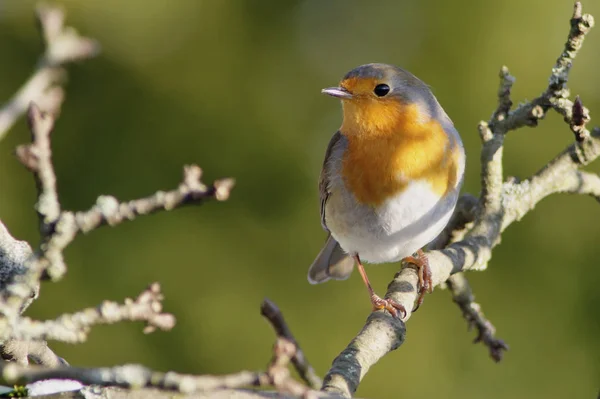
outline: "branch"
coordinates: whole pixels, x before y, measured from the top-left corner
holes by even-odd
[[[270,323],[279,338],[284,338],[291,342],[295,345],[295,352],[291,359],[294,366],[301,378],[313,389],[318,389],[322,386],[322,381],[317,375],[315,371],[308,361],[304,353],[295,339],[284,318],[282,313],[275,303],[266,298],[261,305],[261,313]]]
[[[47,345],[46,341],[25,341],[12,339],[3,343],[1,352],[2,358],[7,361],[11,361],[23,366],[27,366],[31,360],[33,363],[49,367],[68,366],[68,363],[62,358],[56,355]]]
[[[219,376],[205,375],[200,376],[170,372],[165,373],[151,370],[139,365],[127,365],[110,368],[86,368],[64,367],[52,369],[32,366],[24,367],[14,363],[0,365],[0,373],[4,382],[11,384],[24,384],[47,379],[62,379],[75,380],[87,385],[112,386],[136,389],[143,388],[154,388],[186,394],[219,391],[226,389],[236,389],[253,386],[274,386],[279,393],[293,397],[314,398],[319,397],[319,393],[292,379],[289,374],[288,365],[295,352],[295,343],[279,337],[273,348],[273,357],[266,372],[256,372],[244,371],[232,374]]]
[[[20,318],[12,328],[11,335],[14,339],[28,341],[55,340],[68,343],[80,343],[86,340],[91,328],[96,325],[109,324],[125,321],[145,321],[144,333],[151,333],[157,329],[170,330],[175,325],[175,319],[173,315],[166,313],[162,313],[162,303],[163,297],[158,283],[153,283],[134,300],[126,299],[123,304],[107,301],[94,308],[90,308],[71,314],[63,314],[55,320],[43,321],[36,321],[26,317]]]
[[[468,329],[476,328],[478,333],[473,343],[481,342],[488,348],[491,358],[498,362],[503,358],[503,351],[509,350],[508,346],[503,340],[495,338],[495,327],[484,315],[480,305],[476,302],[467,278],[462,272],[450,276],[445,283],[452,295],[453,300],[459,307],[468,325]],[[442,249],[451,244],[462,240],[472,226],[476,213],[478,200],[469,194],[465,194],[459,198],[456,209],[448,224],[439,236],[427,246],[428,250]]]
[[[38,201],[36,205],[36,210],[40,220],[40,233],[43,240],[47,239],[53,232],[54,225],[60,215],[61,210],[58,198],[56,183],[56,177],[52,161],[52,152],[50,144],[50,135],[54,126],[54,118],[47,114],[43,114],[36,104],[32,103],[29,108],[28,115],[29,126],[32,138],[32,144],[19,146],[16,150],[17,157],[23,165],[33,172],[38,193]]]
[[[128,302],[124,305],[107,302],[95,311],[91,309],[71,315],[66,315],[54,321],[40,322],[20,317],[21,313],[37,298],[41,279],[59,280],[67,272],[62,251],[81,233],[86,233],[103,225],[113,226],[136,217],[189,204],[199,204],[209,199],[226,200],[234,183],[232,179],[218,180],[208,187],[201,182],[201,169],[194,165],[184,167],[184,179],[178,188],[167,192],[160,191],[151,196],[121,204],[114,197],[102,196],[98,198],[94,207],[86,212],[74,212],[61,209],[57,191],[57,181],[52,161],[51,133],[64,96],[62,88],[55,86],[66,74],[62,65],[94,56],[100,49],[94,40],[79,36],[74,29],[64,26],[64,13],[57,7],[41,6],[37,14],[46,48],[35,73],[10,102],[0,109],[0,140],[4,136],[17,119],[28,108],[28,121],[33,143],[17,147],[17,158],[34,174],[38,195],[35,207],[39,218],[41,243],[33,253],[28,244],[14,239],[0,221],[0,354],[5,358],[24,364],[30,360],[47,365],[55,365],[62,362],[40,339],[52,339],[78,343],[86,338],[89,328],[94,324],[114,322],[121,320],[143,320],[148,322],[150,327],[169,328],[173,323],[172,316],[160,314],[160,291],[153,292],[154,298],[140,296],[137,302]]]
[[[563,115],[570,126],[573,103],[568,100],[567,80],[573,59],[581,46],[585,35],[593,25],[593,18],[589,15],[581,15],[581,5],[577,2],[571,22],[571,28],[564,50],[552,71],[548,86],[541,96],[510,111],[510,90],[514,81],[505,67],[501,72],[501,87],[499,91],[499,104],[490,121],[480,123],[479,130],[483,145],[481,156],[482,189],[476,212],[476,218],[474,224],[461,241],[453,243],[444,249],[427,252],[434,286],[445,283],[451,275],[469,270],[484,270],[491,258],[492,250],[499,242],[501,233],[514,222],[519,220],[546,196],[556,193],[586,194],[600,199],[600,180],[597,176],[577,169],[596,159],[600,154],[600,129],[594,129],[590,135],[570,146],[536,174],[522,182],[511,180],[504,182],[502,167],[502,150],[504,138],[507,132],[523,126],[535,126],[548,109],[552,108]],[[349,397],[353,394],[370,367],[386,354],[404,344],[406,329],[405,322],[412,316],[409,310],[404,320],[399,320],[380,310],[370,314],[364,327],[334,361],[331,368],[324,379],[323,390]],[[418,278],[413,268],[405,268],[398,272],[388,287],[387,297],[411,310],[417,295],[416,288]]]
[[[149,214],[163,210],[168,211],[188,204],[200,204],[209,199],[222,201],[227,199],[234,184],[234,179],[217,180],[209,187],[201,182],[202,171],[197,165],[191,165],[184,168],[183,182],[176,189],[165,192],[160,191],[148,197],[123,203],[110,196],[101,196],[96,200],[96,205],[86,212],[76,212],[61,210],[56,189],[56,180],[51,157],[50,135],[54,120],[51,115],[42,113],[36,105],[31,104],[29,114],[29,118],[33,144],[21,146],[17,149],[17,155],[20,161],[34,173],[39,197],[36,207],[40,218],[41,246],[25,261],[25,272],[21,275],[15,275],[6,287],[6,293],[0,304],[0,314],[7,316],[10,325],[15,325],[20,310],[25,308],[27,302],[43,277],[58,280],[65,274],[66,268],[63,257],[63,251],[75,238],[79,233],[86,233],[104,225],[114,226],[126,220],[133,220],[136,216]],[[10,329],[0,329],[0,340],[10,338],[9,333]]]
[[[1,141],[20,116],[24,113],[31,102],[36,102],[44,111],[53,114],[56,118],[60,111],[60,107],[64,99],[64,90],[58,84],[62,83],[65,79],[66,72],[62,66],[68,63],[86,59],[96,56],[100,50],[99,44],[93,40],[79,35],[73,28],[64,26],[64,12],[59,8],[47,6],[40,6],[37,10],[37,17],[45,47],[45,51],[38,63],[36,70],[26,83],[22,86],[9,102],[0,108],[0,139]]]
[[[459,306],[468,325],[469,330],[475,327],[478,333],[473,343],[482,342],[488,349],[491,357],[497,362],[501,361],[503,356],[504,351],[508,351],[509,347],[503,340],[495,338],[495,327],[484,315],[479,304],[475,302],[475,299],[467,279],[462,273],[458,273],[451,276],[446,282],[452,294],[454,302]]]
[[[148,197],[121,203],[115,198],[111,196],[99,196],[94,207],[87,211],[75,213],[75,227],[78,232],[87,233],[103,225],[116,226],[124,221],[133,220],[140,215],[146,215],[161,211],[168,211],[185,205],[198,204],[210,199],[221,201],[227,200],[234,185],[234,180],[229,178],[215,181],[209,188],[201,182],[202,172],[201,168],[196,165],[189,165],[184,167],[184,174],[183,181],[177,189],[165,192],[159,191]]]

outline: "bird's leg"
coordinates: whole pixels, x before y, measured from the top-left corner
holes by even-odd
[[[382,298],[376,294],[373,290],[358,254],[357,253],[354,257],[357,263],[358,269],[363,281],[367,288],[369,292],[371,302],[373,306],[373,310],[386,309],[393,317],[398,317],[398,311],[402,312],[402,317],[405,317],[407,313],[405,307],[401,304],[394,301],[390,299]]]
[[[422,303],[425,295],[427,292],[431,293],[433,289],[432,276],[427,255],[423,252],[422,248],[417,251],[417,257],[409,256],[403,259],[403,262],[407,263],[407,266],[416,268],[418,273],[418,278],[419,278],[417,290],[419,295],[416,302],[416,305],[413,312],[417,310]]]

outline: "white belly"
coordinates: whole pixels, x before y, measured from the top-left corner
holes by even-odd
[[[452,214],[458,197],[458,186],[442,200],[431,189],[430,185],[424,181],[416,181],[409,184],[404,192],[389,200],[377,209],[357,203],[354,197],[340,184],[331,193],[326,205],[326,224],[331,233],[345,251],[351,254],[358,254],[363,261],[374,263],[394,262],[411,255],[431,241],[443,230]]]

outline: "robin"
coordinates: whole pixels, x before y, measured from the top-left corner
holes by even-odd
[[[319,182],[322,226],[329,234],[324,246],[309,269],[308,280],[312,285],[332,279],[343,280],[350,276],[355,263],[368,290],[374,310],[386,309],[396,318],[400,312],[405,316],[407,311],[401,304],[377,295],[371,286],[362,262],[379,263],[402,261],[407,265],[417,269],[419,277],[417,307],[421,304],[425,293],[432,290],[431,273],[426,254],[421,249],[436,237],[447,224],[455,207],[464,176],[465,156],[462,141],[452,122],[426,84],[407,71],[391,65],[381,64],[366,64],[353,69],[345,75],[338,87],[324,88],[322,93],[341,99],[343,110],[343,123],[331,139],[327,148]]]

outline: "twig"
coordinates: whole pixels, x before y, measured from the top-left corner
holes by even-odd
[[[521,104],[505,118],[494,123],[494,131],[498,134],[504,134],[510,131],[526,126],[537,126],[538,121],[543,118],[548,110],[552,108],[564,117],[566,123],[571,123],[573,102],[568,99],[570,93],[566,85],[573,61],[581,48],[586,35],[594,25],[594,18],[589,14],[582,15],[582,7],[580,2],[575,2],[574,11],[570,22],[571,28],[563,50],[552,69],[548,85],[542,94],[530,102]]]
[[[172,314],[162,313],[162,303],[163,297],[158,283],[153,283],[134,300],[126,299],[123,304],[107,301],[94,308],[90,308],[71,314],[63,314],[55,320],[41,321],[36,321],[26,317],[20,318],[12,328],[11,335],[14,339],[33,341],[46,340],[55,340],[68,343],[80,343],[86,340],[91,327],[102,324],[112,324],[123,321],[145,321],[144,333],[150,333],[157,329],[168,330],[174,326],[176,320]]]
[[[34,102],[29,106],[28,115],[29,126],[32,138],[32,144],[18,146],[16,152],[19,161],[33,173],[38,191],[38,200],[36,207],[40,221],[40,231],[42,240],[45,240],[53,233],[54,225],[60,215],[61,210],[56,187],[56,177],[52,161],[52,152],[50,142],[50,135],[54,126],[54,118],[48,114],[44,114]]]
[[[318,392],[310,388],[291,378],[288,367],[288,365],[296,355],[298,350],[296,343],[285,338],[278,337],[273,350],[274,354],[267,370],[268,383],[274,386],[280,392],[290,394],[297,397],[301,397],[305,399],[314,399],[318,397]]]
[[[484,315],[479,304],[475,302],[474,296],[467,280],[461,272],[450,277],[446,282],[451,290],[454,302],[458,305],[461,310],[470,330],[475,327],[478,333],[473,343],[482,342],[488,349],[491,357],[497,362],[501,361],[503,356],[504,351],[508,351],[509,347],[502,339],[495,338],[495,327]]]
[[[515,79],[510,73],[507,67],[503,66],[501,69],[500,74],[501,83],[498,92],[499,105],[494,113],[491,118],[492,121],[502,121],[507,117],[509,113],[513,103],[511,99],[511,92]]]
[[[45,368],[33,366],[24,367],[15,363],[4,364],[0,365],[0,373],[4,382],[11,384],[24,384],[47,379],[66,379],[79,381],[86,385],[113,386],[129,388],[139,388],[148,387],[188,394],[254,386],[274,386],[280,393],[308,399],[317,398],[319,394],[291,378],[287,367],[295,351],[295,344],[283,338],[279,338],[273,347],[273,357],[266,372],[256,372],[244,371],[227,375],[193,375],[154,371],[140,365],[127,365],[110,368],[79,368],[73,367]]]
[[[178,188],[167,192],[160,191],[151,196],[120,204],[114,197],[106,196],[99,197],[94,207],[88,211],[75,213],[60,209],[56,187],[56,180],[51,159],[50,134],[54,120],[51,115],[41,113],[36,105],[32,103],[29,113],[33,144],[19,147],[17,154],[20,161],[35,174],[39,195],[37,209],[40,216],[43,241],[40,247],[26,262],[24,275],[16,276],[6,288],[9,297],[2,298],[5,306],[0,306],[0,312],[10,320],[9,324],[14,324],[18,313],[15,309],[22,309],[43,276],[57,281],[64,275],[66,268],[63,257],[63,251],[75,238],[80,233],[86,233],[103,225],[114,226],[126,220],[133,220],[136,216],[148,214],[163,210],[169,210],[189,204],[200,204],[209,199],[226,200],[229,196],[234,183],[233,179],[216,180],[210,187],[201,182],[202,171],[197,165],[185,166],[183,181]],[[5,330],[0,329],[0,339],[9,339]]]
[[[480,305],[474,302],[474,297],[472,290],[466,277],[463,273],[457,273],[450,276],[445,282],[451,294],[454,301],[459,307],[468,325],[470,331],[474,326],[479,333],[473,343],[482,342],[488,349],[492,358],[496,361],[500,361],[503,355],[503,351],[508,351],[508,345],[503,340],[495,338],[495,329],[491,322],[485,318]],[[475,217],[477,201],[473,196],[466,194],[459,198],[456,211],[453,215],[445,229],[433,242],[428,245],[428,250],[440,250],[453,243],[462,240],[467,233]]]
[[[35,102],[46,112],[58,116],[64,97],[64,90],[58,85],[64,81],[66,72],[62,66],[70,62],[82,60],[93,57],[99,53],[100,47],[96,41],[79,35],[73,28],[64,26],[64,12],[58,8],[44,5],[37,8],[37,17],[45,45],[45,51],[39,60],[37,68],[31,77],[19,90],[8,103],[0,107],[0,141],[5,136],[16,121],[26,110],[31,102]]]
[[[87,233],[103,225],[115,226],[125,221],[130,221],[141,215],[145,215],[161,211],[168,211],[185,205],[194,204],[198,205],[209,199],[214,199],[221,201],[227,200],[234,185],[234,179],[224,179],[215,181],[211,186],[206,186],[201,182],[202,172],[201,168],[196,165],[189,165],[184,167],[183,181],[177,189],[165,192],[160,191],[148,197],[121,203],[115,198],[111,196],[99,196],[94,207],[87,211],[75,213],[75,223],[77,231]]]
[[[322,380],[320,379],[311,365],[308,361],[304,353],[295,339],[284,318],[282,313],[275,303],[270,300],[265,298],[261,305],[261,315],[265,317],[268,320],[275,331],[278,337],[287,339],[295,345],[295,352],[291,359],[292,363],[300,376],[312,389],[320,389],[322,385]]]
[[[507,83],[508,71],[503,69],[498,109],[494,114],[498,119],[480,123],[479,129],[483,144],[482,155],[482,191],[473,226],[461,241],[456,242],[441,250],[435,250],[428,253],[434,287],[444,283],[451,275],[468,270],[484,270],[491,257],[491,250],[499,243],[500,235],[511,223],[519,220],[546,196],[556,193],[569,193],[586,194],[600,199],[600,177],[577,169],[600,157],[600,129],[594,129],[589,137],[570,146],[536,174],[520,183],[514,180],[503,182],[502,161],[502,148],[504,137],[508,131],[524,126],[533,126],[544,116],[547,109],[552,108],[562,114],[572,108],[565,86],[572,61],[580,47],[584,36],[594,24],[591,15],[581,15],[581,6],[577,3],[571,23],[572,27],[564,51],[558,59],[544,94],[531,102],[521,105],[504,117],[509,90],[513,78]],[[410,310],[404,320],[395,319],[381,309],[369,316],[364,327],[334,361],[324,380],[323,390],[350,397],[371,366],[386,354],[402,345],[405,339],[405,322],[411,315]],[[386,296],[410,309],[416,298],[417,275],[413,269],[405,268],[398,272],[388,287]]]
[[[75,213],[67,211],[61,212],[56,186],[56,179],[51,158],[50,134],[55,120],[48,114],[43,114],[35,104],[31,104],[29,114],[30,126],[33,144],[20,146],[16,149],[19,161],[34,173],[39,197],[36,207],[40,217],[43,242],[38,255],[39,260],[34,267],[37,273],[45,272],[53,279],[58,279],[64,274],[66,267],[62,258],[62,252],[73,240],[79,231],[85,233],[103,225],[115,226],[126,220],[133,220],[136,216],[149,214],[162,210],[171,210],[177,207],[194,203],[198,204],[208,199],[227,200],[234,183],[233,179],[216,180],[209,188],[201,182],[202,170],[196,165],[185,166],[183,181],[177,189],[166,192],[160,191],[149,197],[121,203],[111,196],[100,196],[93,208],[88,211]]]

